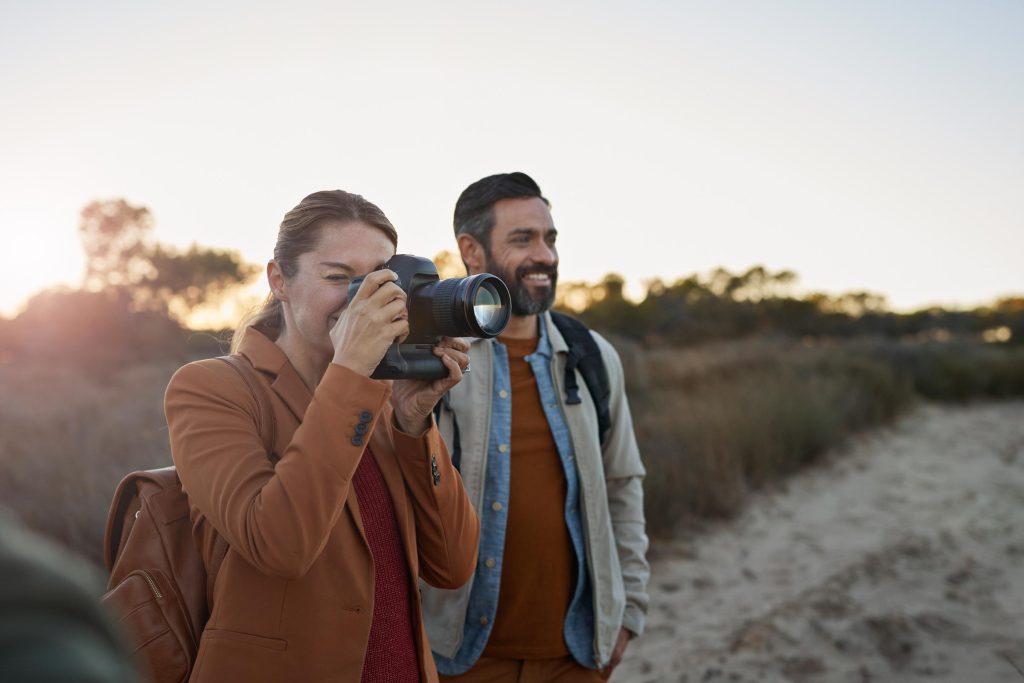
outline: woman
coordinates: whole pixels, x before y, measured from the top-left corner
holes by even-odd
[[[391,343],[409,332],[404,294],[393,272],[380,268],[395,252],[398,234],[380,209],[361,197],[338,190],[312,193],[284,217],[267,274],[272,293],[260,312],[236,334],[235,352],[255,369],[263,387],[249,387],[239,371],[215,359],[188,364],[173,376],[164,398],[173,458],[189,502],[193,526],[209,568],[214,561],[218,535],[230,544],[214,580],[211,616],[203,633],[191,682],[436,681],[437,676],[421,621],[417,578],[442,588],[457,588],[473,574],[479,523],[432,420],[432,405],[460,379],[468,361],[466,342],[445,338],[434,350],[450,372],[447,378],[431,381],[378,381],[369,377]],[[261,392],[271,401],[276,434],[274,452],[268,457],[258,428]],[[356,294],[348,302],[348,281],[366,275]]]

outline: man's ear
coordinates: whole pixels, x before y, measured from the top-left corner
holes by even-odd
[[[457,240],[461,258],[467,268],[467,273],[470,275],[485,272],[487,257],[486,251],[483,246],[476,238],[468,234],[465,233],[458,235]]]
[[[275,260],[270,260],[267,264],[266,269],[267,279],[271,292],[275,298],[281,301],[288,301],[287,288],[287,284],[282,270]]]

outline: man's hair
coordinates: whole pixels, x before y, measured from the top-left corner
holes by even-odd
[[[455,206],[453,225],[456,237],[462,234],[469,234],[479,241],[489,252],[491,232],[495,224],[493,206],[502,199],[539,198],[550,207],[550,202],[542,195],[539,185],[525,173],[513,172],[488,176],[469,185],[460,195]]]

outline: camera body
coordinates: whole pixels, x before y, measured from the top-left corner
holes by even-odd
[[[409,334],[403,342],[392,344],[371,376],[376,379],[436,379],[448,376],[448,371],[440,359],[433,354],[433,348],[441,337],[473,337],[490,338],[498,335],[507,324],[511,314],[510,295],[506,285],[494,275],[484,273],[464,278],[440,279],[435,264],[427,258],[398,253],[383,265],[397,274],[397,284],[406,292],[409,317]],[[360,277],[350,283],[348,293],[350,302],[365,278]]]

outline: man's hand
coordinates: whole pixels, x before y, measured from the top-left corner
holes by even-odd
[[[406,433],[415,435],[423,432],[429,424],[429,418],[434,407],[444,394],[461,381],[464,371],[469,365],[469,344],[461,339],[444,337],[433,349],[434,354],[440,358],[449,372],[447,377],[434,380],[395,380],[393,384],[392,402],[395,420],[399,429]]]
[[[612,673],[621,661],[627,647],[632,637],[632,633],[627,629],[623,627],[620,631],[608,665],[603,671],[609,678]]]

